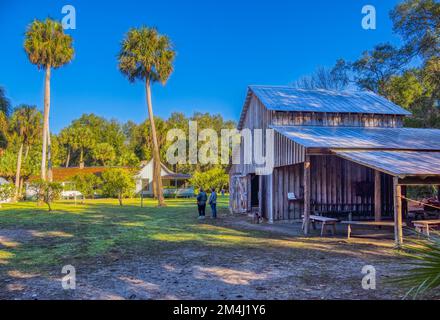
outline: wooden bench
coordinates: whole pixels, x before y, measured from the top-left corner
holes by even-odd
[[[352,231],[352,226],[354,225],[358,226],[377,227],[381,228],[382,227],[393,227],[394,229],[394,222],[392,221],[343,221],[340,223],[348,225],[347,226],[347,239],[350,239]],[[403,227],[407,225],[403,221],[402,225]]]
[[[339,220],[338,219],[330,218],[322,216],[314,215],[310,215],[310,221],[314,230],[316,230],[316,222],[321,223],[321,236],[323,236],[325,232],[325,230],[329,227],[331,227],[332,234],[335,235],[336,233],[336,224]],[[304,230],[305,225],[304,224],[304,219],[302,229]]]
[[[436,219],[438,220],[423,220],[413,221],[413,224],[417,232],[423,233],[427,235],[428,237],[430,234],[430,227],[432,226],[436,226],[440,225],[440,219]]]

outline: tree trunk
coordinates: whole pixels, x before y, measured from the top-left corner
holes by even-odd
[[[46,167],[47,145],[47,137],[49,121],[50,103],[50,85],[51,67],[50,65],[46,66],[45,81],[44,105],[43,128],[42,154],[41,169],[41,179],[45,181],[46,179]]]
[[[17,201],[18,199],[20,186],[21,172],[22,159],[23,149],[23,143],[21,143],[20,146],[18,153],[16,171],[15,188],[15,192],[14,201]]]
[[[22,176],[20,180],[19,190],[19,194],[20,198],[18,199],[22,199],[24,198],[23,195],[23,191],[24,179]]]
[[[83,153],[83,148],[81,148],[80,153],[80,161],[79,165],[80,169],[83,169],[84,167],[83,155],[84,151]]]
[[[152,135],[153,147],[153,178],[156,182],[155,184],[157,197],[159,206],[165,206],[163,194],[162,182],[161,177],[161,164],[160,159],[159,148],[158,144],[155,124],[152,103],[151,95],[151,91],[150,84],[151,86],[151,81],[149,77],[147,77],[146,84],[146,90],[148,110]]]
[[[123,206],[122,197],[122,195],[120,194],[118,194],[118,199],[120,207],[121,206]]]
[[[53,182],[52,162],[51,141],[49,125],[48,126],[47,138],[48,140],[48,166],[47,177],[49,182]]]
[[[71,149],[69,146],[68,151],[66,162],[66,168],[70,167],[69,166],[71,154]]]

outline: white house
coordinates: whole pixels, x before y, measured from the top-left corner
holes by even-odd
[[[174,172],[161,163],[161,173],[164,195],[165,196],[190,197],[194,196],[194,188],[188,185],[188,179],[191,178],[191,175],[179,173]],[[135,177],[136,183],[136,194],[141,194],[144,196],[153,196],[153,160],[150,160],[139,172]]]

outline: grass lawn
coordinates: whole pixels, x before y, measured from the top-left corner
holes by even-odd
[[[52,212],[31,202],[4,205],[0,210],[0,281],[7,284],[0,291],[0,298],[49,299],[238,299],[290,299],[351,298],[360,299],[381,298],[390,299],[402,297],[404,291],[381,281],[402,271],[402,259],[392,249],[392,241],[378,242],[355,240],[348,242],[342,238],[329,238],[293,236],[285,232],[290,226],[251,225],[246,217],[229,215],[228,199],[219,197],[219,220],[198,221],[194,199],[168,199],[166,208],[157,208],[154,200],[146,200],[142,209],[139,200],[127,200],[122,208],[114,200],[89,200],[84,204],[75,204],[71,201],[56,202]],[[378,289],[369,291],[361,289],[362,267],[369,263],[378,269]],[[69,264],[75,266],[77,274],[77,289],[72,291],[62,290],[60,283],[62,266]]]

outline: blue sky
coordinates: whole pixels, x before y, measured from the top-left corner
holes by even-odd
[[[398,44],[399,38],[393,34],[389,13],[398,1],[390,0],[314,0],[305,1],[283,0],[259,1],[255,0],[189,1],[170,0],[154,1],[147,0],[101,1],[74,0],[58,1],[51,0],[25,1],[0,0],[0,31],[2,47],[0,51],[0,85],[5,87],[14,105],[22,103],[34,104],[41,108],[43,104],[43,73],[29,63],[22,47],[26,25],[35,18],[42,19],[48,16],[62,20],[61,7],[69,3],[76,8],[76,30],[67,31],[74,37],[75,58],[72,63],[52,73],[51,130],[56,132],[84,113],[93,113],[124,122],[128,120],[139,122],[146,118],[146,107],[143,83],[131,84],[118,71],[116,58],[124,33],[131,27],[143,25],[154,26],[171,38],[177,52],[175,71],[165,87],[157,83],[153,88],[154,110],[157,115],[167,117],[172,111],[181,111],[189,115],[195,111],[221,113],[228,119],[238,119],[248,84],[288,84],[302,75],[310,73],[319,66],[331,66],[337,58],[356,59],[365,49],[371,49],[375,44],[387,41]],[[365,30],[361,27],[362,7],[368,4],[375,5],[377,12],[377,30]]]

